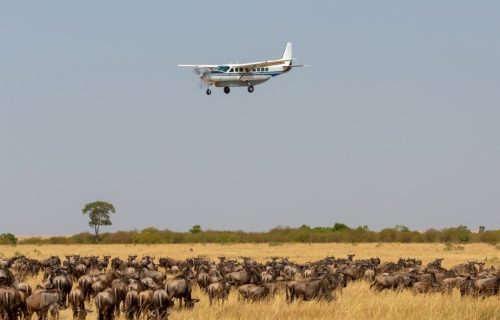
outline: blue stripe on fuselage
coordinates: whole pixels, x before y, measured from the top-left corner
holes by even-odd
[[[211,75],[215,75],[230,76],[255,76],[264,75],[271,76],[273,77],[281,74],[285,72],[281,71],[271,72],[257,73],[259,72],[253,73],[239,73],[233,72],[233,73],[217,71],[212,71],[207,74]]]

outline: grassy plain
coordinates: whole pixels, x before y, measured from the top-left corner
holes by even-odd
[[[500,319],[500,297],[495,297],[483,299],[461,298],[457,290],[451,296],[439,294],[415,295],[408,291],[400,293],[390,292],[375,293],[370,291],[367,283],[360,282],[349,284],[342,294],[333,303],[311,301],[287,304],[283,293],[279,293],[272,300],[260,303],[248,304],[238,301],[236,294],[232,292],[228,301],[222,306],[209,306],[206,295],[195,288],[192,296],[201,298],[201,302],[192,311],[180,310],[175,307],[169,319],[240,319],[244,320],[265,319],[414,319]],[[444,258],[443,265],[447,267],[463,262],[475,260],[485,261],[489,265],[500,265],[500,247],[486,244],[451,245],[437,244],[371,244],[234,244],[228,245],[206,244],[128,245],[50,245],[36,246],[32,245],[0,246],[0,256],[6,257],[20,254],[39,259],[54,255],[63,256],[67,254],[96,255],[110,255],[125,258],[130,254],[172,257],[178,259],[199,256],[215,259],[223,255],[229,258],[249,256],[260,261],[268,260],[272,256],[287,256],[291,260],[301,263],[320,259],[326,256],[344,257],[348,254],[356,254],[356,259],[375,257],[380,257],[382,261],[395,261],[400,257],[419,258],[425,263],[437,258]],[[61,312],[61,319],[71,319],[70,311],[66,310]],[[30,284],[40,283],[41,279],[29,279]],[[95,319],[95,313],[90,313],[88,319]]]

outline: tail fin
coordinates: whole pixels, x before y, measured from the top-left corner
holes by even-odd
[[[290,42],[288,42],[285,49],[283,54],[282,59],[286,60],[290,60],[287,64],[291,65],[292,55],[292,43]]]

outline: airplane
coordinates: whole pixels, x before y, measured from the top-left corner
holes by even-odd
[[[232,87],[246,87],[249,93],[254,92],[254,86],[265,82],[274,77],[288,72],[295,67],[303,67],[307,65],[293,65],[292,50],[292,43],[288,42],[281,59],[256,62],[239,64],[209,65],[177,65],[180,67],[192,67],[199,76],[202,85],[204,82],[208,87],[206,91],[207,96],[211,94],[210,86],[220,87],[224,87],[224,93],[229,94]]]

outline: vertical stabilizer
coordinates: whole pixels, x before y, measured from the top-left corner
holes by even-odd
[[[291,60],[292,58],[292,43],[290,42],[288,42],[286,46],[285,51],[284,51],[282,59],[287,60]],[[291,61],[287,63],[287,64],[291,64]]]

